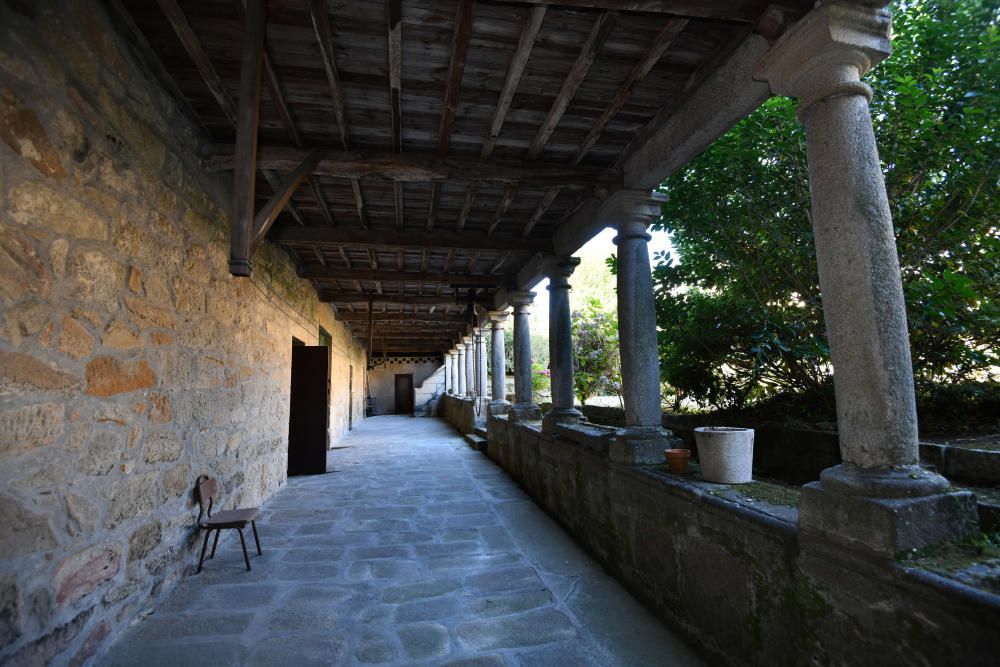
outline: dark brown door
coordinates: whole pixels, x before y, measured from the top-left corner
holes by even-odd
[[[395,414],[412,414],[414,406],[413,385],[413,374],[397,374],[395,377]]]
[[[328,407],[327,392],[329,369],[329,351],[327,347],[293,345],[292,356],[289,427],[288,474],[293,475],[326,473],[326,466]]]

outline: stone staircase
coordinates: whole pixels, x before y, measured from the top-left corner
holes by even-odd
[[[437,412],[437,404],[445,389],[445,366],[443,365],[436,370],[418,387],[414,388],[414,416],[421,417],[435,416]]]
[[[487,447],[487,431],[485,425],[481,426],[477,426],[472,433],[465,434],[464,439],[475,449],[482,451],[486,451]]]

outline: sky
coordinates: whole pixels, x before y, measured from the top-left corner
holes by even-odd
[[[530,323],[531,329],[534,334],[548,334],[548,311],[549,307],[548,290],[548,279],[544,279],[533,288],[536,293]],[[617,230],[607,228],[597,235],[581,248],[575,255],[596,255],[600,257],[606,257],[615,254],[615,247],[613,240]],[[656,252],[666,250],[672,250],[668,234],[664,231],[650,231],[652,238],[649,244],[649,251],[651,263]],[[573,303],[572,290],[570,294],[571,308]],[[569,280],[571,287],[573,283],[572,275]],[[613,294],[608,298],[614,298]]]

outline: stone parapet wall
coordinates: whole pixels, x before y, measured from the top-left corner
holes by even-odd
[[[487,452],[596,559],[663,620],[701,646],[711,663],[738,665],[871,664],[888,665],[939,664],[988,665],[1000,651],[1000,597],[927,572],[893,562],[865,559],[823,543],[799,543],[796,510],[757,500],[738,501],[726,496],[728,487],[665,473],[662,469],[621,466],[607,460],[607,433],[586,425],[576,433],[564,426],[560,438],[543,433],[534,425],[516,425],[502,417],[489,419]]]
[[[286,481],[291,338],[315,345],[320,325],[332,334],[331,438],[347,430],[349,407],[356,421],[363,414],[364,354],[279,249],[265,242],[256,254],[253,279],[229,277],[226,178],[205,176],[198,159],[203,135],[124,43],[100,2],[47,0],[0,5],[0,536],[0,664],[80,664],[99,652],[115,633],[160,596],[197,561],[193,483],[200,473],[220,478],[226,506],[261,503]],[[353,364],[354,406],[348,406],[348,375]]]
[[[475,433],[476,428],[485,424],[486,412],[484,405],[477,414],[476,403],[473,399],[446,394],[441,397],[439,404],[440,417],[463,434]]]

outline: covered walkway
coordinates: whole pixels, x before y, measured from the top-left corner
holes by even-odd
[[[162,604],[121,636],[102,663],[115,665],[246,664],[292,665],[333,664],[594,665],[700,665],[699,658],[594,563],[490,460],[473,449],[441,420],[388,416],[366,420],[329,453],[327,475],[294,478],[267,503],[260,525],[265,555],[252,558],[253,571],[246,572],[235,535],[220,543],[218,554],[200,575],[185,578]]]

